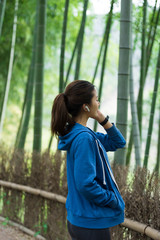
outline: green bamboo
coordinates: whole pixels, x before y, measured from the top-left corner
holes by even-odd
[[[29,82],[31,78],[30,79],[31,71],[31,67],[29,67],[28,79],[26,85],[24,100],[22,108],[22,113],[19,126],[16,137],[15,144],[15,148],[18,148],[19,138],[20,140],[21,131],[24,129],[22,128],[24,115],[27,101],[27,95],[29,86]]]
[[[66,0],[65,3],[65,8],[64,12],[63,25],[62,31],[61,46],[60,62],[60,71],[59,86],[59,93],[61,93],[63,91],[64,87],[64,69],[65,53],[65,40],[66,36],[67,22],[68,9],[69,5],[69,0]]]
[[[6,3],[7,0],[3,0],[1,1],[0,2],[0,36],[1,38],[2,29],[4,18],[5,13]]]
[[[154,26],[154,21],[155,17],[156,13],[155,15],[156,12],[157,0],[155,2],[155,3],[154,7],[153,12],[149,26],[149,30],[147,42],[146,51],[146,58],[148,58],[148,53],[150,45],[151,38]]]
[[[148,72],[148,70],[150,61],[153,47],[154,41],[155,43],[155,39],[157,28],[157,27],[159,24],[160,9],[160,5],[157,13],[155,22],[153,32],[152,30],[152,35],[150,39],[151,39],[151,41],[150,45],[147,50],[147,54],[148,56],[146,60],[146,65],[145,80]],[[145,82],[144,83],[145,85]]]
[[[141,146],[140,137],[139,128],[138,119],[137,108],[135,100],[134,91],[134,85],[132,69],[133,68],[132,64],[133,52],[134,47],[132,50],[132,21],[131,23],[131,48],[130,71],[130,79],[129,83],[130,101],[131,108],[132,120],[132,125],[131,134],[133,138],[134,142],[135,150],[135,154],[136,162],[135,166],[136,168],[140,166],[141,164],[141,155],[140,144]],[[130,146],[131,142],[129,142],[128,147],[128,149],[126,157],[126,166],[129,166],[130,162],[129,159],[130,161],[131,150]]]
[[[82,29],[81,31],[82,25],[82,23],[81,23],[79,31],[76,39],[75,44],[73,49],[71,58],[69,64],[66,76],[66,79],[64,85],[64,89],[66,87],[70,73],[70,72],[73,62],[75,54],[79,41],[81,33]]]
[[[80,68],[81,62],[82,50],[83,46],[83,42],[85,27],[86,19],[86,15],[88,3],[88,0],[84,0],[83,14],[82,19],[82,26],[80,36],[80,38],[78,42],[77,55],[76,65],[75,74],[75,80],[78,79],[79,79]]]
[[[63,92],[64,89],[67,82],[67,77],[65,83],[64,81],[64,69],[65,53],[65,42],[66,34],[67,24],[67,20],[69,4],[69,0],[66,0],[65,5],[64,15],[63,22],[62,32],[61,45],[60,63],[60,70],[59,87],[59,93]],[[49,142],[48,149],[49,152],[50,150],[53,139],[53,136],[51,135]],[[71,64],[72,66],[72,60],[73,60],[71,57]],[[69,77],[69,73],[67,71],[67,73]],[[74,57],[74,53],[72,56]],[[71,66],[68,67],[72,68],[71,67]],[[70,68],[69,70],[70,73]]]
[[[97,74],[98,68],[102,54],[105,41],[107,34],[107,30],[108,32],[107,25],[108,19],[107,17],[106,25],[103,37],[100,48],[99,55],[98,56],[96,65],[94,73],[92,80],[92,84],[94,84],[95,78]]]
[[[15,145],[16,148],[20,149],[24,149],[25,142],[28,130],[29,123],[31,110],[33,94],[34,89],[35,71],[34,72],[35,66],[35,52],[36,44],[37,28],[37,24],[35,20],[35,25],[33,42],[32,53],[32,58],[31,63],[29,69],[27,83],[26,88],[24,101],[23,105],[22,114],[21,118],[17,135]]]
[[[142,124],[143,106],[143,97],[144,87],[144,83],[146,64],[146,51],[145,45],[146,45],[145,41],[146,37],[146,23],[147,5],[147,0],[144,0],[143,5],[143,16],[142,33],[141,51],[141,59],[140,76],[140,80],[139,97],[138,107],[137,110],[138,110],[139,124],[140,136],[141,134]]]
[[[135,149],[135,156],[136,162],[135,166],[136,168],[141,166],[141,147],[140,136],[138,120],[137,108],[135,100],[134,91],[134,85],[132,69],[132,53],[131,51],[130,68],[130,80],[129,84],[130,88],[130,101],[131,107],[132,121],[133,137]],[[131,43],[132,45],[132,42]],[[132,52],[132,49],[131,50]]]
[[[131,50],[130,52],[131,44],[131,11],[132,1],[124,0],[122,0],[121,3],[120,25],[120,38],[119,59],[118,80],[118,86],[117,107],[117,115],[116,124],[119,130],[120,130],[126,140],[127,134],[127,128],[128,106],[129,85],[130,67],[130,56]],[[114,159],[114,164],[125,165],[126,155],[126,147],[119,149],[115,152]]]
[[[34,120],[34,131],[33,150],[40,152],[41,150],[42,130],[42,123],[43,103],[43,87],[44,67],[44,58],[45,38],[46,18],[46,0],[37,0],[37,6],[38,11],[37,18],[37,31],[36,46],[35,55],[36,53],[35,60],[35,99]]]
[[[147,43],[146,52],[146,64],[145,75],[143,85],[141,88],[144,89],[147,74],[152,52],[153,46],[155,39],[156,32],[158,24],[160,12],[160,6],[159,9],[156,16],[156,13],[155,15],[154,14],[154,10],[153,12],[154,17],[152,16],[153,21],[152,26],[153,24],[154,28],[151,32],[153,34],[149,35],[148,36],[148,43],[150,43],[149,47]],[[130,159],[132,148],[133,138],[132,131],[131,129],[131,134],[130,134],[128,147],[127,156],[127,160],[126,164],[129,164],[130,160]],[[137,109],[140,104],[139,102],[140,102],[141,93],[140,89],[139,89],[137,101]],[[138,112],[138,117],[140,116],[141,112]],[[155,23],[154,22],[154,18],[156,18]],[[150,41],[149,39],[150,37]]]
[[[9,63],[7,78],[6,86],[5,91],[3,102],[2,110],[1,112],[0,129],[0,138],[2,137],[2,133],[3,127],[6,111],[8,99],[9,92],[11,79],[12,77],[13,62],[14,58],[15,46],[16,39],[17,23],[17,14],[18,10],[19,0],[16,0],[15,3],[14,15],[13,28],[12,38],[11,43],[11,47]]]
[[[105,31],[106,35],[104,40],[105,40],[104,52],[103,56],[102,65],[101,73],[100,82],[98,93],[99,99],[99,101],[101,101],[102,91],[103,84],[104,78],[105,69],[106,61],[106,57],[108,46],[110,32],[112,23],[113,9],[114,4],[115,0],[112,0],[110,10],[108,17],[107,24],[106,22],[106,27]],[[94,121],[94,131],[98,130],[97,129],[97,121]]]
[[[131,155],[132,151],[133,141],[133,127],[131,126],[130,136],[129,139],[127,151],[126,156],[126,166],[129,166],[130,164]]]
[[[157,154],[156,163],[155,170],[158,174],[159,176],[160,168],[160,103],[159,105],[159,116],[158,127],[159,125],[158,130],[158,134],[157,149]]]
[[[98,68],[102,54],[105,40],[105,36],[104,34],[101,44],[99,54],[98,56],[96,65],[94,73],[92,80],[92,83],[93,85],[97,74]]]
[[[145,153],[143,165],[146,169],[148,165],[148,160],[150,148],[151,139],[153,127],[154,116],[155,110],[156,102],[158,87],[159,78],[160,68],[160,43],[159,45],[159,50],[157,62],[156,76],[155,77],[154,87],[152,99],[150,115],[149,124],[148,130],[147,139],[145,150]]]

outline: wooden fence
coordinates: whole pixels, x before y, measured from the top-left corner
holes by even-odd
[[[20,191],[28,193],[34,195],[42,197],[46,199],[52,200],[61,203],[65,204],[66,200],[66,198],[61,195],[49,192],[23,185],[17,184],[10,182],[0,180],[0,186],[3,187]],[[151,239],[160,240],[160,233],[159,231],[152,228],[148,225],[131,220],[132,219],[125,218],[125,221],[120,225],[131,230],[133,230],[143,235],[145,235],[151,238]],[[33,235],[33,231],[26,230],[25,227],[22,226],[18,224],[14,226],[20,226],[21,230],[26,232],[31,235]],[[38,235],[36,236],[40,239],[46,239]],[[10,224],[14,225],[15,224],[11,221],[10,220]]]

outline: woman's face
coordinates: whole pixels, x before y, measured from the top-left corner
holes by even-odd
[[[90,111],[90,117],[94,117],[97,116],[97,112],[100,105],[100,102],[98,101],[98,97],[96,89],[94,90],[93,91],[94,96],[92,97],[90,107],[89,105]]]

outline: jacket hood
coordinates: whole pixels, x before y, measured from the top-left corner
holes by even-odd
[[[86,131],[92,134],[94,134],[94,132],[89,128],[82,125],[78,123],[75,123],[73,127],[71,129],[69,133],[63,136],[59,136],[59,140],[58,147],[59,150],[65,150],[65,151],[69,149],[72,142],[75,137],[83,131]]]

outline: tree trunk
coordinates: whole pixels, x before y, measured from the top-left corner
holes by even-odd
[[[83,16],[82,17],[82,25],[81,29],[80,38],[78,43],[77,56],[76,66],[75,73],[75,80],[78,79],[79,79],[80,68],[81,62],[82,51],[83,45],[84,32],[85,30],[86,15],[88,3],[88,0],[84,0]]]
[[[6,3],[7,0],[4,0],[0,1],[0,37],[1,37],[3,22],[5,13]]]
[[[68,74],[66,78],[66,80],[64,83],[64,70],[65,54],[65,40],[66,36],[67,22],[68,10],[69,4],[69,0],[66,0],[65,5],[64,17],[63,22],[62,36],[61,43],[61,47],[60,64],[60,70],[59,87],[59,93],[63,92],[64,89],[66,85],[70,71],[70,70],[72,63],[73,59],[71,57],[71,60],[67,74]],[[50,150],[50,148],[53,140],[53,136],[51,135],[49,142],[48,149],[49,152]],[[75,46],[75,48],[73,52],[74,53],[76,48]],[[74,54],[71,56],[74,57]],[[76,46],[78,45],[74,45]]]
[[[44,54],[45,42],[46,14],[46,0],[37,0],[38,7],[37,22],[37,33],[36,44],[36,48],[35,55],[36,53],[35,62],[35,98],[34,127],[34,133],[33,150],[35,150],[39,152],[41,151],[42,128],[42,123],[43,103],[43,90],[44,60]]]
[[[81,24],[78,34],[76,40],[72,53],[72,54],[69,64],[67,72],[66,79],[64,85],[64,89],[66,87],[70,73],[70,72],[72,65],[75,54],[75,52],[76,52],[80,37],[81,32],[82,24]]]
[[[148,162],[149,153],[151,140],[152,133],[153,127],[154,116],[155,110],[156,102],[158,87],[159,78],[160,66],[160,44],[159,47],[159,52],[157,62],[157,66],[155,80],[153,93],[152,100],[150,115],[149,124],[148,130],[147,139],[145,150],[145,153],[143,166],[147,168]]]
[[[17,16],[18,6],[19,0],[16,0],[15,5],[14,21],[13,26],[13,32],[12,37],[11,48],[9,64],[8,74],[7,79],[7,83],[6,85],[4,98],[3,103],[1,116],[0,127],[0,138],[2,137],[2,133],[3,127],[5,116],[7,104],[9,92],[10,85],[12,74],[13,64],[14,56],[15,46],[16,38],[17,22]]]
[[[156,170],[159,176],[160,166],[160,103],[159,105],[159,116],[158,127],[159,125],[158,130],[158,134],[157,149],[157,157],[156,161],[155,172]]]
[[[104,40],[105,40],[104,52],[102,64],[101,75],[100,79],[100,83],[98,93],[99,101],[101,101],[102,91],[104,76],[106,61],[106,57],[108,46],[109,38],[112,22],[113,11],[113,7],[115,0],[112,0],[110,10],[108,17],[108,21],[107,22],[105,31],[106,35]],[[96,131],[97,127],[97,121],[94,121],[94,131]]]
[[[149,46],[147,44],[146,53],[146,61],[145,76],[143,84],[143,90],[144,88],[147,74],[150,61],[151,57],[152,50],[153,48],[153,43],[154,45],[156,31],[158,24],[160,12],[160,6],[157,13],[157,15],[155,15],[156,21],[155,19],[155,24],[154,22],[154,18],[152,15],[153,22],[151,22],[154,27],[154,29],[150,32],[152,33],[150,37],[150,35],[147,37],[151,39],[149,40],[148,38],[148,42],[151,42]],[[132,149],[133,137],[133,133],[132,130],[129,138],[129,142],[127,154],[127,165],[129,164],[130,160],[131,153]],[[140,100],[141,94],[140,96],[141,92],[139,88],[139,91],[137,101],[137,109],[139,104],[140,106]],[[138,118],[140,113],[141,112],[138,112]],[[154,11],[153,14],[154,16]]]
[[[139,94],[138,111],[139,122],[140,136],[141,134],[142,117],[143,113],[143,95],[144,87],[144,83],[146,64],[146,50],[145,46],[146,30],[146,21],[147,5],[147,0],[144,0],[143,7],[143,20],[142,31],[142,35],[141,56],[141,61],[140,78],[140,85]]]
[[[131,11],[132,1],[125,0],[121,0],[121,6],[120,27],[120,46],[119,59],[118,80],[118,87],[117,108],[117,115],[116,124],[119,130],[120,130],[126,140],[127,132],[127,127],[128,109],[128,105],[129,83],[130,56],[131,38]],[[125,165],[126,153],[126,146],[125,148],[119,149],[115,152],[114,159],[114,163],[121,165]]]
[[[29,122],[30,118],[30,114],[31,110],[32,102],[34,87],[35,71],[34,73],[35,66],[34,68],[35,62],[35,52],[36,34],[36,30],[35,28],[34,39],[32,54],[32,59],[31,64],[29,68],[28,77],[26,88],[26,91],[23,106],[21,119],[17,135],[15,144],[15,148],[22,149],[24,149],[25,142],[28,130]],[[35,26],[36,28],[36,23]]]
[[[132,70],[132,54],[131,52],[130,69],[130,101],[131,107],[132,121],[133,137],[135,149],[136,168],[140,166],[141,166],[141,146],[140,137],[139,126],[138,119],[137,108],[135,100],[134,91],[134,84]]]
[[[65,5],[64,15],[63,24],[62,32],[61,47],[60,63],[60,71],[59,86],[59,93],[63,92],[64,86],[64,70],[65,54],[65,40],[66,36],[67,22],[68,9],[69,5],[69,0],[66,0]]]

